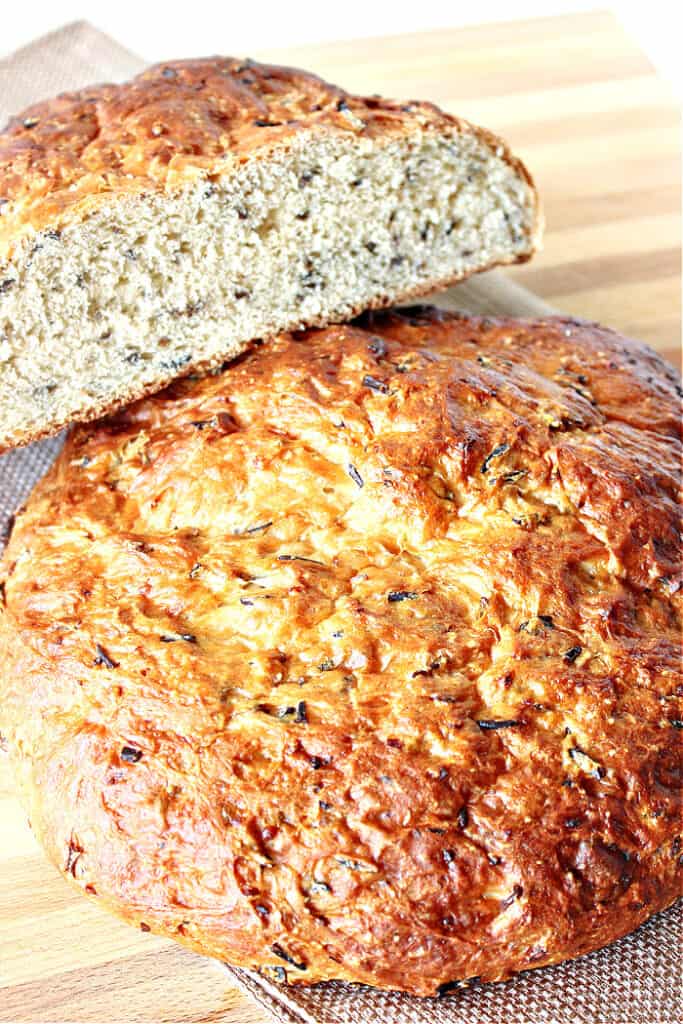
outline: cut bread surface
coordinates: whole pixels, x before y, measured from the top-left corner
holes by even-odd
[[[298,126],[281,135],[277,126],[265,125],[278,136],[268,146],[234,143],[230,157],[154,182],[155,154],[145,156],[149,178],[120,178],[115,189],[94,192],[74,206],[67,189],[39,200],[46,207],[39,217],[24,195],[17,198],[29,211],[3,239],[6,257],[0,276],[0,450],[52,433],[71,421],[91,419],[161,387],[179,375],[216,366],[243,351],[251,340],[298,328],[346,320],[366,308],[380,307],[428,292],[491,266],[529,258],[539,229],[536,195],[525,171],[496,138],[425,107],[421,116],[402,114],[397,131],[395,110],[388,130],[375,124],[365,133],[362,119],[336,100],[333,116],[350,118],[348,127]],[[85,171],[81,168],[72,188],[82,189]],[[96,159],[115,167],[112,155]]]

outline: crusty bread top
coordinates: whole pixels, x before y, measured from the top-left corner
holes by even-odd
[[[371,138],[423,131],[475,132],[531,183],[528,173],[498,137],[423,102],[402,103],[375,97],[355,97],[305,71],[222,57],[157,64],[127,83],[94,86],[33,105],[12,119],[0,136],[0,259],[7,257],[20,237],[48,228],[56,230],[81,219],[108,199],[159,189],[174,190],[198,175],[218,174],[232,162],[264,152],[306,131],[353,134]]]
[[[586,952],[621,935],[673,900],[680,885],[680,723],[680,602],[676,499],[680,450],[676,376],[654,353],[607,330],[565,319],[531,322],[468,320],[426,308],[279,338],[252,351],[215,376],[183,381],[99,424],[78,428],[18,520],[0,571],[0,710],[38,835],[68,877],[137,925],[173,936],[203,951],[301,982],[339,977],[427,994],[458,977],[496,978]]]

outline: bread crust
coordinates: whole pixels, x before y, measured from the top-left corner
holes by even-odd
[[[529,321],[471,318],[420,307],[368,315],[354,324],[279,336],[214,376],[183,382],[108,419],[73,431],[56,465],[19,515],[2,564],[0,713],[33,829],[67,878],[134,925],[172,936],[194,949],[298,984],[338,978],[427,995],[460,978],[491,980],[587,953],[632,930],[680,894],[680,563],[677,544],[680,431],[675,374],[651,350],[598,326],[564,318]]]
[[[198,178],[218,174],[252,157],[264,158],[304,132],[353,135],[386,140],[420,131],[474,133],[501,157],[530,185],[537,208],[535,234],[529,241],[529,257],[538,243],[541,227],[537,196],[527,169],[497,136],[424,102],[400,102],[374,97],[356,97],[305,71],[224,57],[169,62],[152,66],[128,82],[93,86],[32,105],[10,120],[0,137],[0,262],[8,258],[22,238],[47,229],[60,231],[112,201],[157,190],[171,192]]]

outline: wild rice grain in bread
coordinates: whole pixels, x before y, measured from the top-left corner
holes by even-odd
[[[681,892],[680,565],[678,546],[679,416],[675,373],[644,346],[592,325],[559,318],[533,322],[470,320],[428,309],[368,316],[360,323],[282,337],[251,352],[220,375],[183,381],[103,422],[75,429],[57,463],[19,515],[2,566],[0,713],[34,830],[54,861],[74,883],[135,925],[177,938],[196,950],[294,982],[339,978],[429,995],[456,978],[495,979],[592,951],[636,927]]]
[[[526,170],[499,138],[428,105],[352,96],[302,71],[222,58],[157,65],[126,84],[98,86],[40,103],[13,119],[0,137],[0,450],[54,432],[67,423],[101,415],[200,367],[214,367],[240,352],[251,340],[284,330],[332,322],[444,286],[490,266],[529,259],[541,233],[536,195]]]

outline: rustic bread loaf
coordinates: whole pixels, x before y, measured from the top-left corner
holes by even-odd
[[[498,138],[427,104],[354,97],[302,71],[217,58],[157,65],[127,84],[95,87],[33,106],[12,121],[0,138],[0,450],[53,432],[70,421],[92,419],[195,369],[216,366],[241,351],[250,340],[287,329],[328,323],[443,286],[493,265],[525,260],[532,254],[540,231],[536,195],[526,170]]]
[[[590,951],[627,932],[673,901],[680,888],[680,566],[677,546],[678,418],[674,372],[647,348],[599,327],[559,318],[533,322],[471,320],[419,307],[410,312],[369,315],[363,322],[274,339],[215,376],[183,381],[107,420],[74,430],[58,462],[18,518],[2,566],[0,712],[35,832],[57,865],[82,889],[141,928],[170,935],[199,951],[297,983],[337,977],[426,995],[460,978],[495,979]]]

